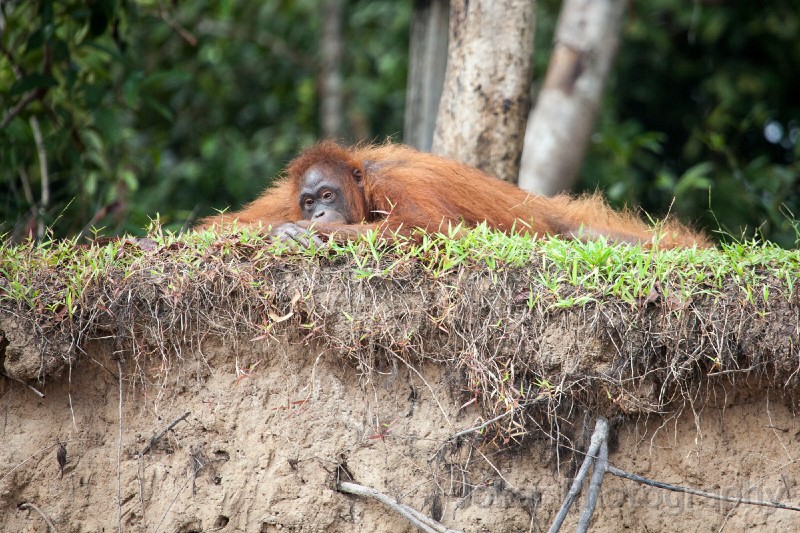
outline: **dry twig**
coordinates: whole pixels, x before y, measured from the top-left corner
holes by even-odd
[[[158,5],[158,13],[160,18],[166,23],[186,42],[193,47],[197,46],[198,42],[197,38],[183,26],[172,18],[164,8],[163,4],[159,0]]]
[[[38,120],[36,116],[31,116],[29,122],[33,135],[39,162],[40,173],[41,191],[40,201],[37,212],[37,238],[41,239],[44,235],[45,225],[43,218],[49,205],[50,193],[50,182],[48,166],[48,160],[44,140]]]
[[[599,456],[596,458],[585,503],[579,519],[577,533],[587,533],[594,512],[604,476],[607,470],[608,464],[608,425],[606,421],[604,429],[605,433],[601,436]]]
[[[583,483],[588,474],[589,468],[592,464],[602,444],[606,442],[608,435],[608,422],[605,417],[601,416],[597,418],[595,429],[592,435],[589,448],[586,453],[585,458],[548,533],[557,533],[560,529],[572,504],[580,493]],[[592,479],[592,489],[596,493],[587,495],[587,503],[583,514],[588,514],[586,521],[587,528],[593,511],[603,474],[598,474],[599,464],[597,464]],[[581,522],[585,521],[582,514]],[[590,508],[590,500],[593,500]],[[607,458],[607,447],[606,449],[606,460]]]
[[[716,500],[739,504],[769,507],[800,512],[800,507],[793,506],[777,502],[772,502],[760,500],[752,500],[735,497],[725,496],[721,494],[708,492],[649,479],[617,468],[611,465],[607,465],[607,472],[613,475],[658,488],[671,491],[684,493]]]
[[[435,520],[406,505],[400,503],[375,489],[361,485],[349,482],[339,482],[338,489],[343,492],[359,496],[371,497],[378,500],[399,514],[416,527],[426,533],[463,533],[457,530],[452,530]]]
[[[57,529],[50,519],[34,504],[30,502],[24,502],[17,507],[22,510],[32,509],[38,513],[46,523],[49,529],[53,533],[58,533]]]
[[[152,437],[147,445],[141,453],[141,455],[147,454],[152,448],[165,434],[176,426],[180,422],[186,419],[191,413],[187,411],[182,415],[177,418],[170,424],[166,428],[156,435]]]
[[[21,384],[29,389],[34,393],[41,398],[45,398],[45,394],[23,380],[10,376],[4,372],[0,372],[1,376],[8,378]]]
[[[525,406],[520,406],[520,408],[510,410],[503,412],[479,425],[458,432],[452,435],[447,441],[450,442],[456,442],[459,438],[474,432],[479,432],[494,423],[510,415],[512,415]]]
[[[605,472],[633,481],[658,488],[738,504],[761,506],[800,512],[800,507],[793,506],[782,503],[731,497],[653,480],[616,468],[608,463],[608,421],[603,417],[598,417],[595,430],[592,436],[590,445],[580,469],[548,533],[557,533],[563,524],[569,509],[579,494],[584,481],[588,474],[589,466],[595,463],[585,505],[580,517],[577,529],[577,533],[586,533],[588,529],[596,504]]]
[[[122,450],[123,428],[122,417],[123,419],[123,384],[122,377],[123,373],[120,359],[117,359],[118,372],[119,378],[118,382],[119,384],[118,422],[118,436],[117,459],[117,510],[116,517],[118,532],[122,533],[121,522],[122,515],[121,486],[121,460]]]
[[[29,105],[34,101],[42,97],[39,90],[34,90],[28,92],[18,103],[7,110],[0,122],[0,130],[4,129],[11,121]]]

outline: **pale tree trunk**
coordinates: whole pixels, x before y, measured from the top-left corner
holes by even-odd
[[[553,50],[544,83],[528,122],[519,178],[520,187],[536,194],[551,195],[571,188],[576,182],[595,121],[605,82],[618,48],[623,15],[627,0],[565,0],[560,13]]]
[[[534,25],[534,0],[452,0],[450,9],[449,48],[444,87],[438,113],[432,148],[433,152],[453,158],[475,166],[504,180],[515,181],[518,174],[525,124],[530,106]]]
[[[321,85],[321,118],[323,134],[327,137],[336,138],[342,134],[343,98],[341,67],[343,46],[342,24],[344,0],[324,0],[323,9],[323,23],[321,45],[322,62]]]
[[[442,91],[447,60],[449,9],[449,0],[415,0],[411,23],[410,42],[409,75],[407,87],[404,130],[404,142],[424,151],[430,151],[437,112]]]

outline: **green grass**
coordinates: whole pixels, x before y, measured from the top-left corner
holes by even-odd
[[[371,233],[351,242],[304,248],[249,229],[221,235],[206,231],[175,236],[154,225],[146,238],[124,238],[79,246],[74,239],[15,244],[0,242],[0,311],[43,335],[75,342],[92,338],[116,338],[136,356],[161,354],[165,368],[188,334],[228,335],[261,340],[283,331],[327,344],[333,352],[356,361],[365,374],[382,354],[411,363],[426,359],[446,363],[467,373],[466,390],[489,411],[489,417],[547,400],[546,411],[573,394],[588,405],[628,398],[623,404],[658,413],[677,397],[670,387],[690,391],[693,377],[718,372],[760,372],[784,383],[791,371],[796,333],[797,280],[800,275],[800,253],[763,242],[739,242],[712,249],[655,250],[596,241],[536,240],[479,227],[468,231],[456,226],[444,234],[423,234],[387,243]],[[586,361],[574,367],[550,358],[551,344],[564,342],[560,349]],[[659,384],[652,393],[628,392],[649,380]],[[617,362],[611,366],[592,360],[598,350]],[[759,348],[739,350],[740,342],[753,342]],[[639,338],[654,331],[652,341]]]
[[[17,244],[0,242],[0,301],[13,302],[44,311],[73,314],[85,288],[95,280],[113,272],[124,278],[146,265],[156,274],[161,260],[179,265],[189,273],[210,262],[224,262],[233,265],[239,261],[329,263],[333,261],[348,261],[355,279],[392,278],[394,272],[413,264],[433,280],[442,278],[459,269],[501,272],[510,269],[529,268],[532,274],[531,286],[536,285],[539,298],[543,289],[552,295],[552,308],[570,308],[609,298],[618,298],[632,304],[658,290],[666,297],[690,298],[714,295],[735,285],[744,299],[752,304],[757,299],[766,301],[779,290],[788,298],[794,297],[800,272],[800,252],[763,242],[738,242],[711,249],[652,250],[630,245],[611,245],[601,240],[586,243],[556,239],[534,241],[524,236],[503,234],[482,226],[468,231],[456,226],[446,234],[418,235],[416,239],[399,239],[391,246],[371,234],[344,244],[304,248],[278,241],[249,229],[220,236],[209,231],[177,235],[152,227],[146,239],[124,238],[91,245],[78,245],[75,240],[50,240]]]

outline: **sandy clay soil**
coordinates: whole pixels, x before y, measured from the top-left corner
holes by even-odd
[[[212,338],[183,351],[183,360],[116,363],[110,345],[93,341],[77,364],[37,386],[42,398],[21,382],[0,377],[0,532],[46,532],[48,519],[58,532],[142,531],[155,532],[408,532],[417,530],[379,502],[336,491],[337,479],[372,487],[458,531],[503,533],[547,530],[575,473],[575,455],[537,430],[517,443],[473,435],[448,444],[451,435],[484,422],[463,391],[463,375],[451,368],[430,362],[412,368],[400,360],[385,362],[366,372],[323,348],[263,340],[223,344]],[[662,481],[748,499],[800,502],[800,425],[787,404],[755,386],[747,396],[717,385],[678,418],[612,419],[611,463],[619,468]],[[789,531],[800,526],[800,514],[791,511],[726,503],[653,488],[608,475],[605,480],[591,531]],[[574,445],[585,449],[590,433],[578,424],[569,429]],[[573,509],[562,531],[574,530],[579,511]],[[65,444],[66,460],[62,473],[57,456],[60,442]],[[150,440],[178,420],[159,440]]]

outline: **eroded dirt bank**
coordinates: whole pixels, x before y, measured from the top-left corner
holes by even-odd
[[[800,300],[795,286],[800,263],[794,255],[777,264],[760,255],[728,257],[712,250],[672,258],[587,243],[583,252],[532,247],[522,261],[507,264],[482,247],[472,259],[455,257],[450,243],[405,257],[398,249],[381,256],[367,247],[347,254],[277,255],[237,238],[215,238],[214,242],[129,240],[52,254],[47,247],[20,248],[0,278],[0,531],[267,532],[403,532],[413,528],[378,502],[337,492],[337,480],[369,486],[458,530],[469,532],[547,531],[581,460],[598,415],[612,421],[612,465],[660,481],[752,500],[800,501],[798,400],[800,329]],[[791,530],[800,518],[791,511],[724,503],[657,489],[606,475],[592,531],[694,531]],[[579,509],[574,509],[563,530],[574,530]],[[67,453],[62,476],[58,458],[62,443]]]
[[[33,503],[62,532],[116,531],[120,522],[122,531],[373,532],[417,531],[380,504],[335,491],[336,476],[351,476],[356,483],[371,486],[459,530],[501,532],[547,531],[575,468],[567,449],[555,447],[542,432],[525,438],[520,446],[472,438],[447,446],[450,435],[483,422],[475,403],[462,408],[470,399],[461,372],[430,361],[411,369],[399,360],[379,363],[367,374],[324,347],[268,340],[227,342],[212,338],[183,353],[183,359],[168,366],[156,359],[137,369],[130,359],[123,363],[122,397],[111,344],[92,341],[78,364],[40,386],[43,399],[18,382],[1,378],[2,428],[0,454],[0,531],[48,531],[38,511],[18,508],[24,502]],[[617,467],[655,479],[735,496],[790,502],[800,500],[800,427],[787,402],[756,388],[749,394],[719,385],[693,397],[698,417],[686,409],[678,419],[612,418],[617,441],[609,459]],[[738,506],[665,491],[606,476],[592,531],[790,531],[798,522],[797,513],[760,507]],[[145,454],[150,438],[188,411],[188,415]],[[589,436],[581,431],[577,426],[559,428],[583,449]],[[66,443],[67,463],[61,478],[56,452],[59,441]],[[564,530],[574,530],[578,511],[572,511]]]

